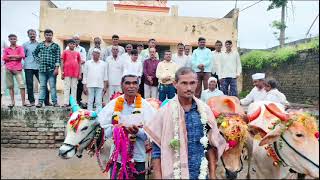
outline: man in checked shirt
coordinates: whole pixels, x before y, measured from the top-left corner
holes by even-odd
[[[39,64],[39,73],[40,87],[39,100],[37,105],[35,106],[39,108],[42,107],[46,94],[46,87],[48,81],[49,81],[51,97],[52,101],[54,107],[59,107],[57,100],[56,85],[56,78],[58,74],[58,70],[60,65],[61,60],[60,59],[60,49],[59,45],[53,42],[52,39],[53,35],[53,31],[47,28],[44,32],[45,41],[42,42],[38,44],[33,54],[34,57]]]

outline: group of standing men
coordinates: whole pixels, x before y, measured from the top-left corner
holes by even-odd
[[[119,35],[112,35],[112,45],[105,48],[101,47],[101,40],[98,36],[94,38],[94,47],[90,48],[87,53],[84,47],[80,46],[80,37],[76,35],[68,41],[66,49],[62,53],[58,44],[52,41],[53,35],[53,31],[49,29],[44,30],[45,41],[41,42],[36,41],[36,31],[32,29],[27,31],[30,40],[21,46],[16,45],[17,36],[13,34],[9,35],[10,46],[4,49],[2,58],[5,66],[7,88],[10,90],[11,102],[10,107],[15,106],[13,82],[14,76],[18,83],[21,93],[22,101],[23,106],[35,106],[35,100],[33,90],[33,77],[36,76],[40,83],[40,87],[39,100],[37,106],[50,105],[49,100],[49,91],[47,88],[47,82],[50,86],[51,100],[54,106],[58,107],[56,87],[56,78],[59,72],[59,67],[61,67],[61,77],[64,82],[64,106],[68,106],[69,95],[76,96],[78,104],[84,106],[87,104],[82,102],[82,93],[88,95],[88,109],[92,110],[94,102],[97,108],[102,108],[102,101],[108,102],[110,98],[114,93],[122,91],[121,86],[121,77],[127,74],[132,74],[139,77],[139,92],[146,98],[157,98],[161,101],[173,98],[176,92],[174,85],[173,87],[174,75],[179,67],[190,67],[196,72],[198,80],[195,96],[200,98],[202,90],[208,89],[208,80],[214,74],[220,78],[214,81],[220,82],[221,89],[225,95],[230,95],[237,96],[237,79],[241,72],[241,64],[239,54],[232,50],[232,41],[225,41],[226,52],[221,51],[223,44],[220,40],[215,43],[215,52],[206,47],[206,39],[201,37],[198,40],[198,48],[192,52],[191,46],[180,43],[177,46],[177,53],[173,54],[168,50],[165,51],[163,60],[159,60],[159,55],[156,49],[156,40],[151,38],[148,42],[148,48],[145,50],[143,44],[138,44],[135,50],[132,44],[127,44],[125,48],[119,45]],[[22,68],[25,73],[28,98],[30,104],[25,103],[24,82],[22,74]],[[210,93],[210,89],[203,93]],[[108,92],[108,96],[104,95]]]

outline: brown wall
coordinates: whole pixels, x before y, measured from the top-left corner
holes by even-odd
[[[279,90],[286,95],[288,102],[307,104],[315,104],[319,103],[319,53],[311,50],[307,51],[300,52],[298,57],[290,60],[276,68],[268,66],[260,70],[250,69],[243,69],[243,90],[251,90],[253,86],[252,83],[251,75],[258,72],[265,72],[267,77],[272,77],[276,79],[279,83]]]
[[[68,118],[69,111],[62,108],[53,108],[33,109],[20,107],[16,107],[11,109],[5,107],[1,107],[1,145],[4,147],[34,148],[55,148],[59,147],[64,140],[64,134],[66,121]]]

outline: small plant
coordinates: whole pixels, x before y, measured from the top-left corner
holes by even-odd
[[[241,99],[246,97],[250,92],[249,90],[243,90],[245,91],[241,91],[239,94],[239,98],[241,98]]]

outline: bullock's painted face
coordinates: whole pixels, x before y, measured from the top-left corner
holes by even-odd
[[[226,140],[229,145],[229,148],[233,148],[237,147],[242,148],[248,136],[248,128],[245,122],[245,117],[241,115],[227,113],[229,114],[221,114],[217,120],[217,122],[219,129],[223,134]]]
[[[318,132],[318,128],[315,117],[303,112],[293,112],[288,115],[288,121],[279,121],[279,123],[275,125],[274,129],[270,132],[261,140],[260,145],[263,145],[275,142],[276,141],[280,144],[282,144],[281,155],[290,166],[300,173],[303,173],[310,176],[315,178],[319,178],[319,168],[312,163],[305,159],[307,158],[314,162],[315,164],[319,165],[319,141],[316,135]],[[294,151],[293,149],[304,155],[306,158],[303,157]],[[290,146],[285,143],[286,140],[292,148],[288,147]]]
[[[69,158],[73,157],[76,153],[80,156],[82,152],[83,149],[91,142],[90,138],[93,138],[94,133],[93,132],[97,124],[95,118],[96,120],[97,114],[94,112],[81,109],[71,114],[70,118],[68,121],[66,128],[66,136],[63,145],[60,147],[59,152],[60,157],[65,158]],[[80,149],[76,150],[78,145]],[[85,140],[88,139],[87,141]],[[92,133],[92,137],[91,136]]]

